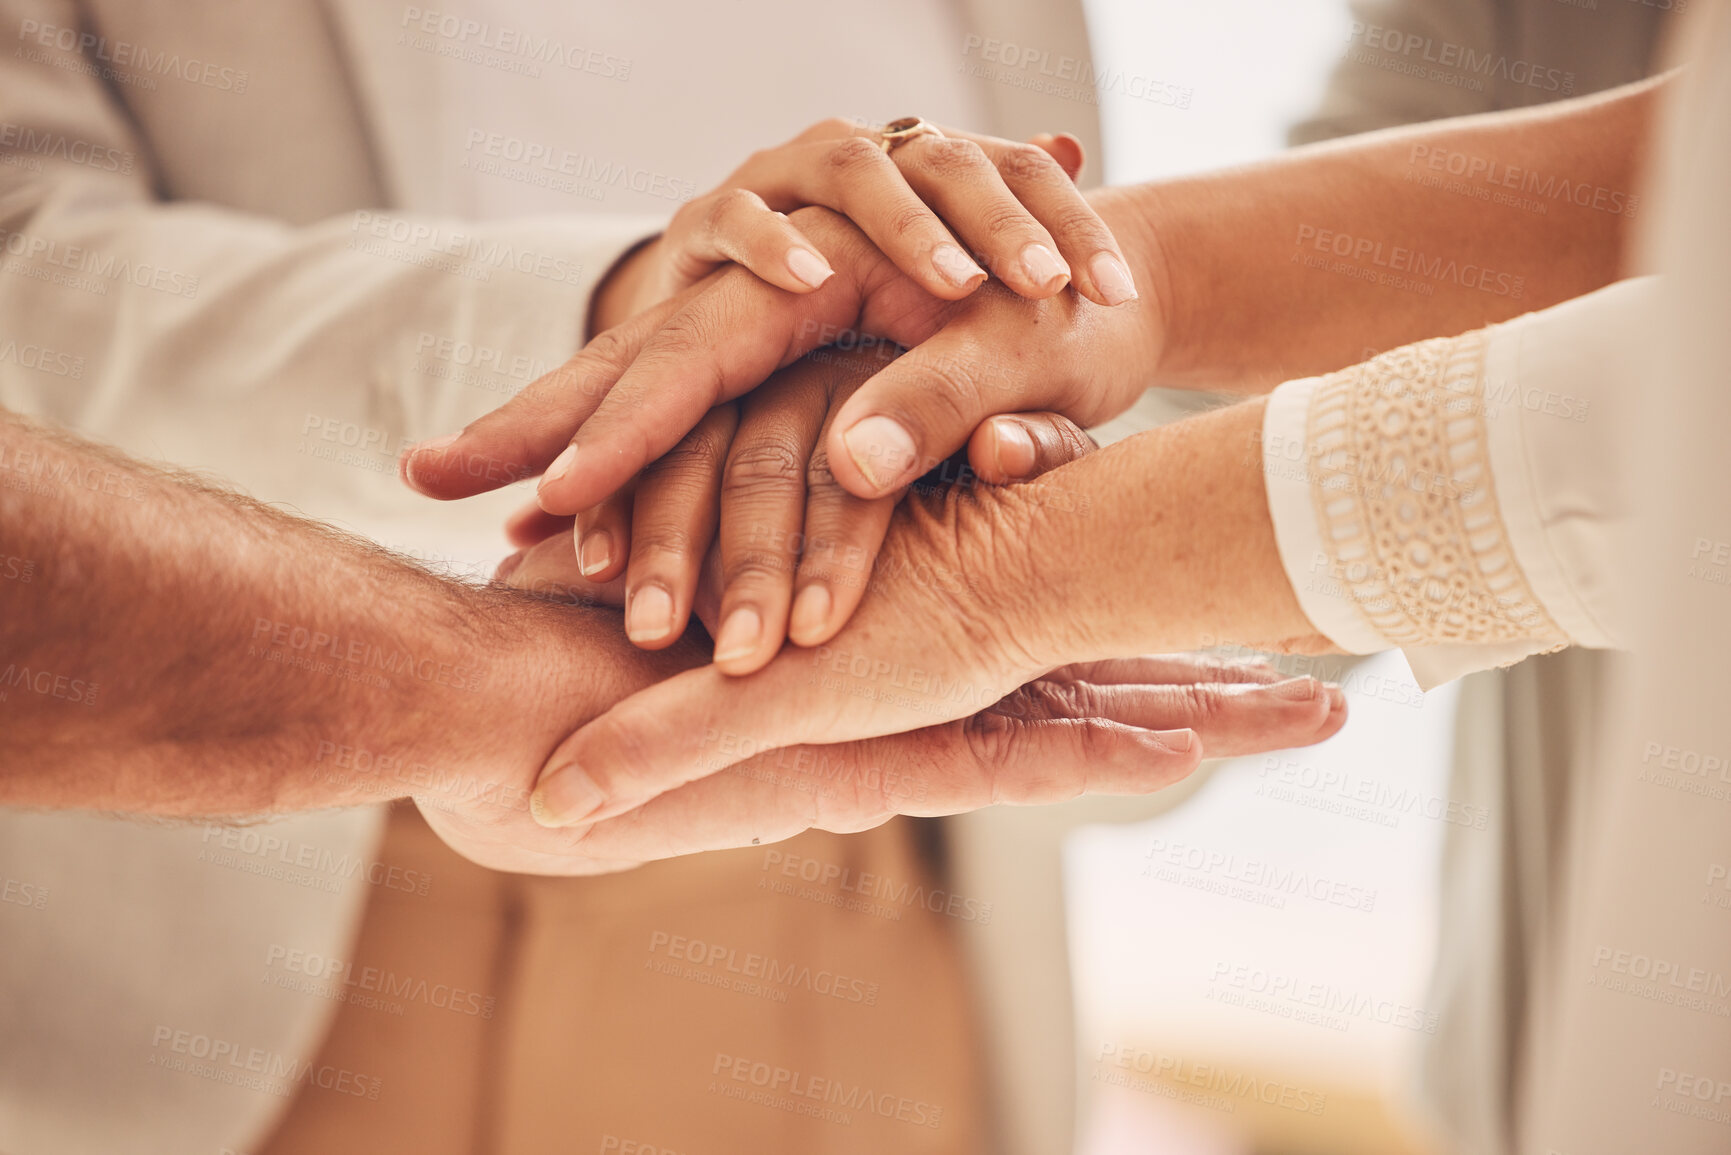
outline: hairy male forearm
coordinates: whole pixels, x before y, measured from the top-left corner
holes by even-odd
[[[1258,164],[1198,176],[1098,191],[1090,198],[1135,259],[1137,281],[1153,287],[1160,307],[1150,321],[1154,380],[1160,384],[1256,393],[1288,379],[1331,371],[1418,339],[1457,334],[1583,295],[1625,275],[1624,252],[1639,213],[1642,161],[1655,112],[1669,79],[1662,77],[1582,99],[1516,112],[1434,122],[1298,149]]]
[[[97,809],[175,815],[270,813],[379,799],[348,775],[312,773],[322,751],[374,749],[443,766],[482,766],[511,758],[538,758],[572,724],[576,704],[589,696],[570,675],[578,659],[549,660],[532,680],[517,654],[553,652],[545,643],[559,639],[580,655],[574,615],[498,590],[476,589],[438,578],[362,541],[0,412],[0,804]],[[384,795],[409,793],[406,781]]]

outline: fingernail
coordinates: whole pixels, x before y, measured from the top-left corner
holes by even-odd
[[[568,763],[544,775],[531,796],[530,809],[536,822],[545,827],[564,827],[580,821],[600,808],[607,799],[590,776],[575,763]]]
[[[1182,730],[1156,731],[1155,735],[1165,747],[1174,752],[1182,753],[1189,752],[1195,743],[1195,733],[1187,728]]]
[[[402,479],[412,485],[416,483],[418,479],[415,473],[415,465],[426,455],[440,454],[451,445],[456,442],[461,435],[460,431],[428,440],[411,446],[401,459],[400,469]]]
[[[592,576],[607,569],[611,563],[613,542],[611,533],[606,530],[596,530],[584,536],[579,547],[579,561],[581,573],[587,577]]]
[[[626,634],[634,642],[658,641],[669,635],[674,627],[674,609],[670,594],[659,585],[650,584],[641,587],[630,596],[625,621]]]
[[[1344,707],[1346,703],[1346,698],[1343,688],[1338,684],[1330,682],[1323,685],[1329,700],[1331,711]]]
[[[789,250],[786,257],[786,264],[790,272],[801,282],[814,288],[821,286],[828,278],[834,275],[834,271],[822,257],[808,249],[796,247]]]
[[[543,475],[538,486],[538,491],[545,488],[548,484],[557,482],[569,473],[575,462],[577,454],[576,445],[568,445],[554,460],[549,466]]]
[[[1049,285],[1052,281],[1062,279],[1067,281],[1070,275],[1068,267],[1048,248],[1041,244],[1033,243],[1026,246],[1020,254],[1023,266],[1030,278],[1042,287]]]
[[[1108,305],[1118,305],[1135,299],[1139,296],[1128,268],[1120,259],[1110,252],[1100,252],[1090,262],[1090,272],[1097,287]]]
[[[946,243],[938,246],[932,253],[931,260],[933,265],[945,279],[958,286],[965,286],[976,278],[984,278],[986,274],[964,251],[955,245]]]
[[[1036,459],[1036,451],[1031,435],[1021,423],[1012,419],[994,419],[993,427],[996,466],[1001,474],[1012,479],[1026,477],[1032,473]]]
[[[716,638],[713,660],[717,662],[730,661],[751,655],[759,644],[763,630],[762,620],[757,611],[750,607],[742,607],[732,612],[723,623]]]
[[[833,602],[827,588],[819,583],[805,587],[796,598],[790,616],[790,633],[796,637],[811,637],[818,633],[827,622]]]
[[[882,416],[872,416],[859,421],[848,430],[843,439],[851,458],[858,469],[880,493],[893,488],[916,460],[917,452],[912,436],[895,420]]]
[[[1298,677],[1275,683],[1267,687],[1274,695],[1296,701],[1305,701],[1314,700],[1317,695],[1319,684],[1314,678]]]

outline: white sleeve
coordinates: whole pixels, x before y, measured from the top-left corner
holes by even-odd
[[[1365,653],[1400,647],[1424,688],[1473,672],[1574,644],[1610,649],[1623,637],[1610,577],[1616,570],[1615,545],[1628,507],[1615,441],[1637,396],[1638,374],[1629,352],[1646,326],[1655,285],[1641,277],[1481,331],[1409,345],[1334,374],[1285,383],[1273,392],[1265,417],[1262,444],[1267,496],[1282,562],[1307,618],[1345,652]]]

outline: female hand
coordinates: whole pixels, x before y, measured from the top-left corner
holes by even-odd
[[[721,263],[737,263],[775,287],[803,295],[819,287],[834,272],[820,250],[784,215],[805,206],[826,206],[852,219],[892,263],[929,294],[948,301],[965,297],[992,275],[1020,295],[1035,299],[1053,296],[1073,281],[1080,293],[1101,304],[1118,305],[1137,296],[1133,281],[1113,235],[1073,184],[1084,160],[1080,143],[1068,134],[1039,136],[1027,144],[947,129],[912,136],[884,150],[881,131],[840,119],[819,122],[783,145],[756,152],[714,190],[687,203],[676,213],[664,234],[629,256],[607,279],[592,308],[591,332],[605,330],[696,283]]]
[[[537,506],[521,512],[507,528],[513,541],[526,546],[564,528],[574,528],[580,570],[586,579],[603,585],[624,573],[625,627],[631,640],[647,650],[669,646],[685,632],[706,554],[715,543],[718,570],[714,662],[725,674],[748,674],[768,663],[788,636],[801,647],[823,644],[847,622],[865,589],[899,492],[875,499],[857,498],[835,483],[823,439],[834,414],[885,360],[871,353],[824,350],[804,358],[740,400],[715,408],[680,444],[652,464],[620,494],[569,519],[547,517]],[[945,463],[942,481],[953,486],[1028,479],[1091,451],[1095,445],[1084,431],[1055,413],[996,417],[975,432],[967,459]]]

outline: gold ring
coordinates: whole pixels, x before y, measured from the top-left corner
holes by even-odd
[[[892,152],[894,148],[918,136],[931,135],[942,139],[944,135],[938,127],[918,117],[910,116],[896,119],[884,125],[880,132],[880,145],[886,154]]]

